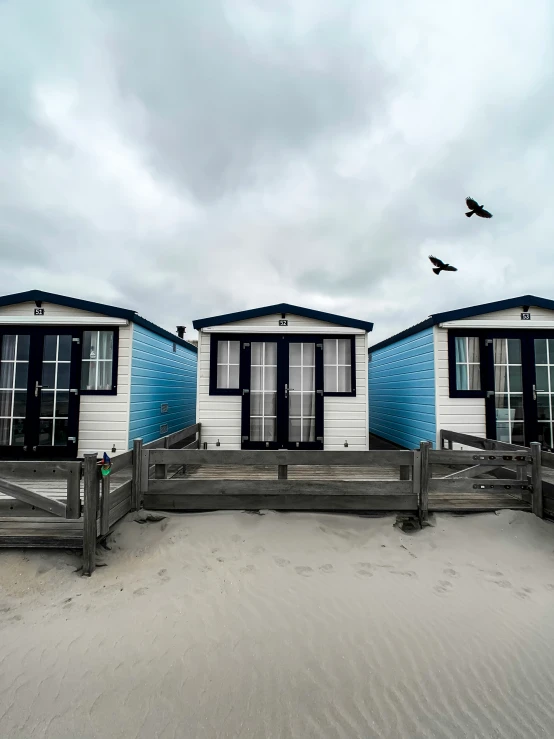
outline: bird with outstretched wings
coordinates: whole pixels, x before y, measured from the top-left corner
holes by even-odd
[[[433,256],[429,256],[430,260],[434,266],[433,271],[436,275],[439,275],[441,271],[447,271],[454,272],[458,269],[444,262],[438,258]]]
[[[466,217],[470,217],[474,214],[482,218],[492,218],[492,214],[488,211],[481,205],[480,205],[473,199],[467,196],[466,200],[466,204],[470,211],[465,213]]]

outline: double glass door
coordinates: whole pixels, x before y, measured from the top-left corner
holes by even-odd
[[[0,458],[13,458],[45,459],[75,457],[77,452],[77,435],[79,411],[79,348],[77,335],[70,330],[34,329],[20,329],[11,331],[2,329],[0,335]]]
[[[323,449],[323,359],[322,344],[313,339],[303,337],[289,338],[258,337],[245,343],[245,370],[242,380],[242,447],[256,449]]]
[[[554,336],[548,332],[536,332],[524,331],[501,336],[488,337],[485,342],[487,347],[484,378],[488,388],[486,401],[487,413],[487,437],[514,444],[528,446],[530,442],[539,441],[545,450],[554,451]]]

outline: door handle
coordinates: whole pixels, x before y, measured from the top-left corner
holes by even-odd
[[[533,400],[537,401],[536,385],[534,384],[532,385],[533,395]]]
[[[285,384],[284,388],[285,390],[285,398],[288,398],[288,384]]]
[[[40,388],[41,390],[43,386],[39,384],[38,379],[35,384],[35,397],[38,397],[39,391]]]

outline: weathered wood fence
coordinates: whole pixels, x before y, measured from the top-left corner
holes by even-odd
[[[471,447],[489,452],[502,452],[501,457],[504,461],[506,455],[523,453],[531,455],[531,469],[527,465],[524,472],[521,468],[519,474],[533,480],[533,494],[532,498],[533,512],[540,517],[554,518],[554,474],[550,474],[551,480],[546,479],[548,475],[548,470],[554,470],[554,453],[543,451],[539,443],[531,443],[530,447],[524,447],[499,441],[447,430],[440,430],[440,442],[441,448],[447,447],[452,451],[454,444]],[[501,474],[513,479],[513,471],[507,468],[503,461],[496,468],[491,468],[491,474]]]

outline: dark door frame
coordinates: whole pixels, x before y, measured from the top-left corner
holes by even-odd
[[[234,337],[240,341],[240,390],[242,395],[241,412],[241,449],[324,449],[323,434],[324,422],[323,375],[323,338],[334,338],[315,334],[235,334]],[[277,425],[276,441],[272,442],[250,442],[250,393],[251,343],[256,342],[273,342],[277,344],[277,398],[276,403]],[[289,399],[285,388],[289,386],[289,343],[315,343],[315,442],[288,442],[289,414]]]
[[[26,415],[24,429],[25,436],[23,445],[0,446],[0,459],[25,460],[76,459],[78,450],[78,432],[79,422],[82,332],[89,328],[69,325],[54,325],[38,326],[21,324],[0,327],[0,335],[30,335],[28,369]],[[45,335],[71,335],[72,339],[69,388],[78,391],[75,393],[69,392],[68,422],[68,438],[74,438],[75,442],[69,442],[64,446],[39,446],[39,425],[41,395],[40,389],[36,395],[36,385],[41,386],[44,339]]]

